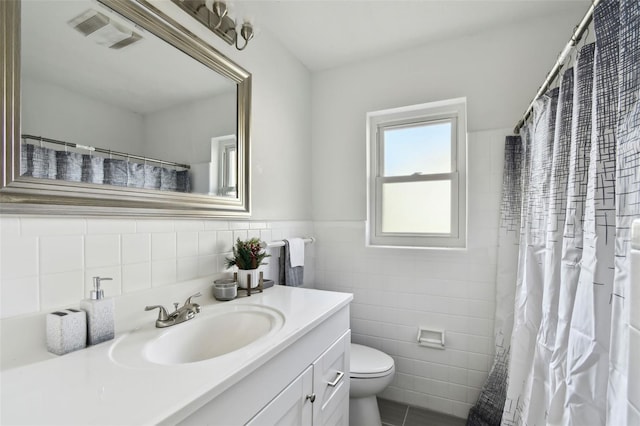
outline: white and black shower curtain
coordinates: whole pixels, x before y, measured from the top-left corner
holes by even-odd
[[[20,172],[21,176],[79,182],[159,190],[166,191],[191,192],[191,176],[189,170],[179,170],[123,160],[57,150],[28,143],[21,143]]]
[[[640,379],[628,377],[628,320],[630,277],[630,229],[632,220],[640,217],[640,0],[601,0],[594,12],[595,43],[581,48],[574,66],[563,73],[559,87],[551,90],[535,102],[533,119],[523,127],[519,136],[508,137],[506,142],[497,285],[496,340],[496,361],[476,406],[471,410],[468,424],[537,425],[640,425],[640,417],[627,405],[627,381]]]

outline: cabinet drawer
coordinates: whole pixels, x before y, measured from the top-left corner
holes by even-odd
[[[348,413],[350,353],[350,331],[348,331],[322,354],[313,364],[313,388],[316,399],[313,405],[313,417],[314,425],[341,425],[348,426]]]

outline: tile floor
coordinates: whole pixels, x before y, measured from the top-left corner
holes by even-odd
[[[378,402],[383,426],[465,426],[467,420],[420,408],[410,406],[396,402],[378,398]]]

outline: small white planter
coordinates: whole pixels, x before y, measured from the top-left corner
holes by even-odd
[[[259,269],[243,270],[239,269],[237,273],[237,279],[239,288],[248,288],[248,277],[251,276],[251,288],[256,288],[259,284]]]

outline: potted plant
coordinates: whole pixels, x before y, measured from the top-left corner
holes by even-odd
[[[233,257],[226,258],[226,264],[227,268],[235,266],[238,268],[238,285],[242,288],[247,288],[247,277],[251,275],[251,287],[257,287],[259,279],[258,268],[260,265],[265,264],[264,259],[271,256],[265,251],[266,243],[261,241],[257,238],[254,238],[243,241],[238,238],[233,249]]]

